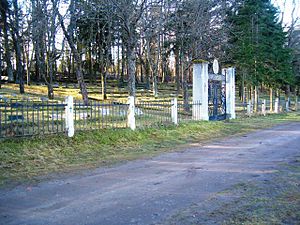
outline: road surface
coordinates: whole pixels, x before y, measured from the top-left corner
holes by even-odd
[[[116,224],[155,224],[191,205],[207,200],[215,194],[235,184],[262,178],[267,174],[275,172],[279,165],[300,155],[300,123],[290,123],[251,133],[243,136],[233,137],[203,145],[199,144],[194,144],[179,152],[167,153],[151,159],[134,161],[108,168],[101,168],[78,175],[72,175],[68,177],[40,182],[31,187],[21,185],[10,190],[4,189],[0,190],[0,224],[10,225],[14,224],[18,225],[25,224],[31,225],[38,224],[72,225],[79,224],[111,225]]]

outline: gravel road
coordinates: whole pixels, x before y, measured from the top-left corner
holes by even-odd
[[[203,145],[199,144],[194,144],[178,152],[164,154],[150,159],[134,161],[108,168],[101,168],[78,175],[44,181],[32,186],[21,185],[12,189],[0,189],[0,224],[10,225],[14,224],[18,225],[51,224],[59,225],[90,224],[104,225],[123,224],[156,224],[179,211],[192,205],[206,200],[215,194],[235,184],[263,178],[264,175],[276,172],[279,165],[300,155],[300,123],[290,123],[259,131],[242,136],[228,138]]]

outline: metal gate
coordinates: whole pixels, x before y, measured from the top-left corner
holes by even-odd
[[[222,120],[226,119],[226,88],[225,75],[223,75],[209,74],[208,87],[208,108],[209,120]]]

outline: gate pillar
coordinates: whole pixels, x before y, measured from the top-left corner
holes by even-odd
[[[235,68],[231,67],[232,68],[227,68],[223,70],[223,74],[224,72],[226,76],[226,113],[228,118],[230,119],[234,119],[236,118],[235,107]]]
[[[202,61],[200,62],[194,61],[193,68],[193,118],[199,120],[209,120],[208,109],[208,62]],[[201,103],[200,105],[197,103]]]

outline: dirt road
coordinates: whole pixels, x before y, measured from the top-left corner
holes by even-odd
[[[45,181],[33,186],[19,186],[11,190],[4,189],[0,191],[0,224],[58,224],[62,225],[73,224],[154,224],[159,223],[166,218],[191,205],[204,201],[219,192],[237,183],[261,179],[268,174],[276,172],[279,165],[300,155],[300,123],[290,123],[239,137],[234,137],[200,146],[196,144],[179,152],[165,154],[148,160],[138,160],[110,168],[100,168],[84,174],[55,180]]]

